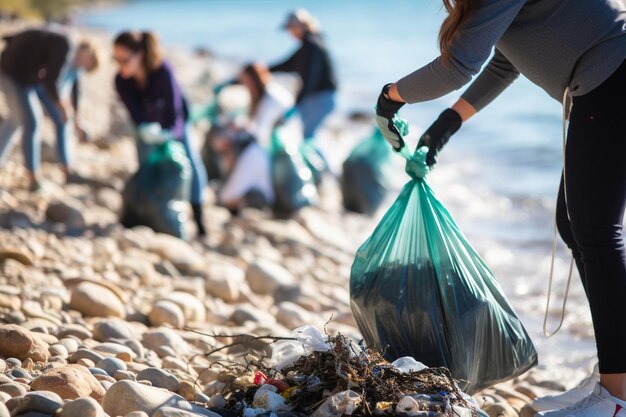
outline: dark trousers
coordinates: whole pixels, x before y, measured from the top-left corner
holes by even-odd
[[[604,374],[626,373],[626,278],[626,253],[623,236],[623,226],[626,195],[626,60],[617,71],[599,87],[586,95],[574,97],[565,153],[565,168],[557,203],[557,225],[561,236],[573,253],[589,302],[596,338],[600,372]]]

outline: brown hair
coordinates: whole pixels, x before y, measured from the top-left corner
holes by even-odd
[[[444,62],[449,62],[450,54],[450,48],[457,36],[462,25],[477,7],[478,0],[443,0],[443,4],[448,14],[441,26],[438,40],[441,53]]]
[[[243,73],[251,78],[256,89],[256,94],[252,94],[249,115],[254,116],[261,100],[266,91],[266,87],[270,80],[271,74],[265,65],[256,63],[258,64],[249,64],[244,68]]]
[[[143,65],[148,72],[152,72],[156,70],[162,65],[163,57],[158,38],[153,32],[148,32],[126,31],[119,34],[114,41],[114,45],[123,47],[134,53],[144,53]]]

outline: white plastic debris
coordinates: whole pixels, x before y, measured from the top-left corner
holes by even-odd
[[[402,373],[418,372],[429,367],[420,362],[415,360],[414,358],[409,356],[405,356],[400,358],[390,364],[398,369]]]
[[[294,330],[291,335],[297,340],[293,341],[283,341],[275,344],[270,364],[274,368],[280,370],[292,364],[298,359],[303,356],[307,356],[313,352],[327,352],[331,347],[327,336],[323,334],[320,330],[312,326],[304,326]]]
[[[362,401],[361,396],[357,393],[350,390],[337,393],[329,398],[315,411],[311,417],[340,417],[344,415],[352,415]]]
[[[279,411],[285,408],[286,404],[285,398],[280,395],[275,393],[268,389],[257,391],[254,396],[253,405],[255,408],[259,408],[263,409],[267,411]]]
[[[396,406],[396,413],[402,413],[410,415],[414,415],[420,411],[420,406],[417,400],[409,396],[405,396],[400,400]]]

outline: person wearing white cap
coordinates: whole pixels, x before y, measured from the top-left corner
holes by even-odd
[[[312,139],[325,118],[334,110],[336,97],[337,83],[332,62],[321,36],[318,22],[309,12],[303,9],[298,9],[289,14],[286,21],[282,27],[301,42],[301,46],[293,55],[283,62],[270,67],[270,72],[295,72],[300,76],[302,83],[296,99],[296,106],[302,118],[304,126],[304,136],[306,140]]]

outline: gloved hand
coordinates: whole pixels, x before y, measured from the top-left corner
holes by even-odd
[[[404,141],[393,120],[396,116],[396,114],[405,103],[393,101],[388,97],[388,91],[392,84],[386,84],[383,88],[377,102],[376,109],[376,120],[381,131],[386,140],[391,144],[395,151],[399,151],[404,145]]]
[[[427,146],[429,150],[426,159],[427,166],[433,166],[437,161],[437,157],[438,153],[449,140],[451,136],[459,130],[462,124],[461,116],[454,109],[446,109],[431,126],[427,129],[418,142],[418,147]]]

